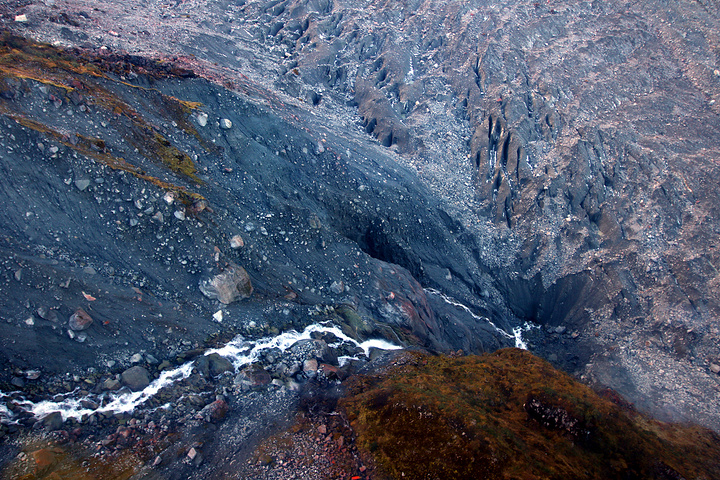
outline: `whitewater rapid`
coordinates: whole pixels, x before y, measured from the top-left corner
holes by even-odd
[[[98,408],[86,408],[88,404],[97,403],[98,395],[77,396],[77,390],[69,393],[55,396],[53,400],[33,402],[17,396],[17,391],[13,394],[0,393],[0,419],[12,420],[13,416],[5,403],[10,399],[26,411],[40,419],[54,412],[60,412],[64,421],[69,418],[78,419],[97,413],[109,412],[114,413],[131,412],[163,389],[186,378],[192,373],[194,361],[189,361],[174,369],[164,371],[142,391],[109,394]],[[311,339],[313,333],[330,333],[341,340],[329,346],[337,346],[344,342],[350,342],[363,350],[367,356],[372,348],[385,350],[397,350],[401,347],[380,339],[373,339],[362,342],[358,342],[343,333],[339,327],[332,325],[313,324],[308,326],[301,332],[290,330],[273,337],[262,338],[258,340],[246,340],[240,335],[222,347],[206,351],[204,355],[217,354],[227,359],[238,369],[257,361],[264,350],[271,349],[279,349],[283,352],[300,340]],[[339,357],[341,366],[357,357]]]
[[[188,377],[192,373],[194,361],[189,361],[173,369],[164,371],[142,391],[79,396],[77,390],[64,394],[55,395],[52,400],[33,402],[25,399],[17,392],[7,394],[0,391],[0,419],[12,421],[14,414],[6,407],[9,400],[40,419],[54,412],[60,412],[64,420],[71,418],[78,420],[97,413],[116,413],[131,412],[165,388]],[[325,333],[333,335],[340,340],[328,346],[336,347],[345,342],[351,343],[362,349],[367,357],[372,348],[387,350],[397,350],[403,348],[384,340],[374,339],[359,342],[344,334],[339,327],[331,324],[313,324],[308,326],[301,332],[290,330],[273,337],[268,337],[250,341],[239,335],[222,347],[207,350],[203,355],[217,354],[229,360],[237,370],[242,368],[259,360],[263,351],[270,349],[278,349],[283,352],[299,341],[309,339],[316,333]],[[438,296],[447,303],[463,310],[479,321],[489,324],[503,337],[513,340],[517,348],[528,349],[527,344],[522,337],[523,333],[538,326],[528,322],[521,326],[516,327],[509,333],[498,327],[488,318],[477,315],[464,305],[452,298],[434,289],[426,289],[427,293]],[[341,366],[357,357],[341,356],[338,360]],[[100,398],[101,404],[96,408],[88,408],[88,405],[96,404]]]

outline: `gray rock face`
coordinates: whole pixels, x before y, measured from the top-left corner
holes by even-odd
[[[122,372],[121,376],[122,384],[134,391],[141,391],[150,384],[150,374],[144,367],[138,366],[134,366]]]

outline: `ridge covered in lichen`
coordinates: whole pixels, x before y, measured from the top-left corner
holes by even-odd
[[[457,479],[474,478],[497,479],[633,479],[720,478],[720,439],[713,432],[694,426],[666,424],[649,419],[621,402],[613,403],[525,350],[505,349],[485,356],[452,357],[405,353],[381,375],[356,377],[349,382],[350,395],[340,402],[358,436],[358,445],[377,461],[388,478]]]
[[[90,138],[80,132],[61,132],[46,119],[41,119],[20,108],[17,99],[28,91],[27,82],[37,82],[49,89],[48,100],[60,104],[80,104],[106,111],[114,117],[112,126],[130,146],[136,149],[143,157],[195,185],[202,184],[192,158],[166,138],[150,120],[146,119],[113,90],[130,87],[144,92],[159,116],[176,124],[185,133],[196,138],[206,150],[211,150],[188,119],[190,112],[199,107],[200,103],[181,100],[155,90],[126,82],[123,75],[140,74],[153,79],[192,76],[192,72],[175,68],[166,63],[131,56],[101,55],[82,50],[67,50],[29,40],[5,32],[0,34],[0,113],[31,129],[41,132],[79,153],[115,169],[123,170],[163,188],[174,191],[189,202],[202,199],[201,195],[147,173],[145,169],[115,154],[103,138]]]

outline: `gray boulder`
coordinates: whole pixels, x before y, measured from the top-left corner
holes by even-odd
[[[121,373],[122,384],[134,391],[138,391],[142,390],[150,384],[150,374],[144,367],[138,366],[134,366]]]

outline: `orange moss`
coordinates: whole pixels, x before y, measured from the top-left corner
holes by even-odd
[[[0,114],[13,119],[24,126],[53,138],[60,143],[111,168],[128,172],[159,187],[176,193],[180,201],[187,205],[193,204],[200,200],[205,200],[203,196],[197,193],[188,191],[184,188],[148,175],[139,168],[129,163],[122,158],[114,156],[106,151],[105,142],[101,139],[87,137],[77,134],[75,142],[71,142],[68,136],[54,130],[39,122],[10,113],[0,102]]]
[[[100,57],[74,51],[63,50],[46,44],[41,44],[3,32],[0,36],[0,88],[4,85],[3,79],[13,78],[34,81],[65,90],[66,95],[76,90],[80,92],[85,103],[105,109],[127,120],[129,127],[117,124],[119,130],[125,130],[126,139],[149,159],[198,184],[203,182],[196,176],[197,170],[190,156],[173,145],[128,104],[98,83],[99,79],[149,91],[151,90],[115,80],[107,75],[107,71],[125,68],[120,60],[111,61]],[[0,97],[0,113],[12,118],[27,127],[50,136],[67,146],[110,167],[127,171],[160,187],[176,191],[187,204],[203,198],[199,194],[185,192],[184,188],[176,186],[145,174],[140,168],[108,153],[102,140],[86,138],[81,135],[62,134],[45,125],[13,111],[11,102]],[[194,136],[207,151],[215,152],[199,134],[188,119],[190,112],[201,105],[197,102],[184,101],[152,90],[151,97],[161,106],[160,111],[187,133]],[[157,62],[157,71],[145,72],[156,77],[171,76],[174,69]],[[71,136],[78,142],[69,142]]]
[[[505,349],[489,355],[454,358],[408,353],[383,375],[357,377],[350,382],[350,396],[340,402],[357,433],[360,446],[373,455],[390,478],[587,479],[677,478],[671,475],[681,475],[686,478],[720,478],[720,447],[716,434],[698,427],[667,426],[636,413],[624,411],[537,357],[519,349]]]
[[[64,479],[83,480],[123,480],[131,478],[138,473],[143,464],[149,458],[141,458],[137,453],[130,449],[105,456],[96,456],[78,446],[61,446],[38,442],[33,442],[24,448],[25,456],[9,465],[2,474],[4,478],[10,478],[21,480]]]

